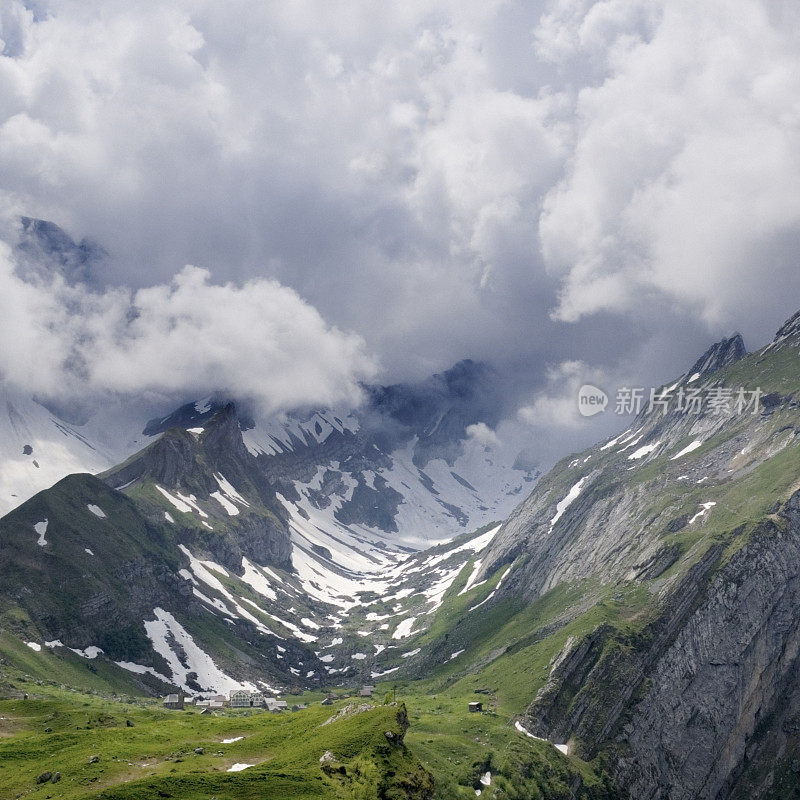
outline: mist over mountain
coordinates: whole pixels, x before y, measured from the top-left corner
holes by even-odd
[[[692,3],[685,0],[413,0],[221,4],[196,0],[2,0],[0,24],[0,797],[78,800],[704,800],[790,800],[800,793],[800,8],[789,0]]]
[[[536,788],[555,798],[545,777],[558,768],[571,774],[577,798],[674,798],[783,797],[793,778],[797,681],[795,570],[797,542],[797,324],[793,316],[768,345],[749,355],[738,335],[714,344],[689,369],[661,385],[657,408],[643,407],[627,429],[581,453],[569,455],[541,478],[468,431],[495,423],[499,412],[491,368],[468,361],[418,384],[365,388],[370,402],[360,411],[305,410],[261,420],[222,397],[197,401],[144,424],[142,449],[99,475],[71,474],[0,518],[0,646],[7,664],[19,668],[19,643],[38,654],[32,669],[71,671],[83,661],[129,691],[153,694],[174,687],[200,695],[241,690],[278,695],[400,679],[412,698],[434,691],[456,721],[466,711],[465,696],[482,695],[495,713],[492,735],[538,751],[523,782],[509,796]],[[518,763],[502,760],[485,769],[500,786],[517,774]],[[450,782],[423,751],[431,782]],[[16,433],[35,422],[16,412],[8,421]],[[456,785],[469,786],[472,778],[456,769]],[[67,439],[78,434],[50,417]],[[31,467],[39,444],[25,451]],[[475,746],[454,740],[458,752]]]

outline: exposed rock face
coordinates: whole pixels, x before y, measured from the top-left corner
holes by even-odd
[[[362,523],[389,532],[398,531],[394,519],[403,497],[400,493],[388,486],[385,480],[378,476],[374,479],[374,488],[367,486],[364,481],[359,481],[352,493],[351,499],[344,502],[335,513],[335,518],[345,525]]]
[[[291,540],[284,524],[269,516],[248,515],[242,517],[235,527],[235,536],[221,536],[204,539],[203,544],[215,559],[232,570],[240,571],[243,556],[258,564],[276,565],[287,569],[291,569]]]
[[[511,568],[493,602],[521,597],[532,603],[558,585],[590,583],[649,592],[634,625],[610,621],[571,639],[551,663],[549,678],[525,713],[525,728],[551,741],[568,741],[578,756],[605,758],[621,791],[632,800],[737,800],[747,797],[784,798],[800,788],[800,499],[796,449],[800,444],[797,414],[798,381],[785,373],[786,358],[770,351],[800,345],[800,312],[781,328],[774,343],[742,363],[746,351],[738,334],[713,346],[674,387],[691,385],[705,392],[749,382],[751,390],[763,383],[768,394],[758,409],[717,414],[706,405],[694,415],[673,409],[643,411],[620,436],[560,463],[506,521],[483,556],[479,579],[509,564]],[[736,364],[728,384],[725,370]]]
[[[794,495],[782,523],[766,522],[757,536],[731,559],[710,585],[703,603],[693,614],[649,676],[650,686],[620,738],[630,753],[619,761],[617,779],[633,798],[684,800],[726,797],[746,761],[747,746],[760,722],[775,712],[779,699],[789,691],[797,691],[800,644],[800,497]]]
[[[747,352],[741,335],[737,332],[729,338],[725,338],[711,347],[693,366],[689,371],[689,375],[707,376],[722,368],[738,361],[745,356]]]
[[[653,622],[634,638],[627,637],[608,625],[601,625],[587,637],[570,643],[552,665],[550,678],[526,712],[526,719],[529,730],[543,737],[562,741],[573,738],[575,752],[588,759],[594,757],[604,742],[615,729],[632,700],[658,661],[672,645],[675,639],[700,601],[709,576],[720,558],[721,547],[711,547],[682,581],[661,601],[659,613]]]
[[[791,337],[795,336],[800,333],[800,311],[798,311],[785,322],[777,332],[773,340],[773,345],[780,343]]]
[[[522,569],[511,574],[505,592],[519,592],[531,600],[561,582],[595,575],[607,580],[663,571],[679,556],[675,550],[665,551],[654,530],[675,532],[686,526],[693,515],[679,512],[677,506],[665,505],[653,516],[642,516],[641,510],[648,507],[651,499],[668,489],[682,472],[680,461],[670,468],[674,473],[655,474],[646,483],[629,480],[629,473],[671,448],[674,456],[680,452],[679,442],[701,444],[724,432],[728,438],[696,465],[697,480],[714,481],[737,477],[738,465],[730,466],[741,449],[748,444],[754,449],[763,431],[751,430],[754,419],[752,414],[711,413],[707,407],[697,414],[680,413],[673,408],[667,413],[649,411],[647,401],[619,442],[596,447],[571,463],[567,460],[555,468],[510,515],[489,548],[480,573],[482,577],[523,554],[531,556]],[[742,358],[745,350],[738,334],[711,347],[686,375],[691,377],[700,369],[705,377]],[[551,525],[558,506],[580,474],[582,481],[579,495],[568,507],[558,525]],[[593,468],[598,461],[616,453],[622,454],[612,469]],[[778,396],[773,403],[765,398],[761,409],[765,413],[791,399]],[[576,474],[554,490],[551,478],[564,480],[571,472]],[[653,448],[639,457],[638,447]],[[765,451],[764,459],[775,451]]]
[[[176,486],[183,476],[191,472],[196,450],[195,443],[189,433],[177,433],[161,438],[148,448],[108,473],[105,481],[114,488],[121,487],[146,477],[166,486]]]
[[[152,482],[165,489],[186,496],[207,497],[220,490],[218,475],[237,486],[250,488],[251,500],[259,499],[259,508],[252,503],[237,510],[232,517],[214,502],[219,518],[212,526],[218,532],[217,536],[203,538],[202,547],[219,562],[235,571],[240,570],[243,556],[257,563],[291,568],[291,542],[285,511],[276,497],[274,484],[260,473],[245,446],[235,408],[230,404],[220,408],[212,417],[206,420],[202,435],[179,428],[171,428],[153,444],[119,467],[106,474],[103,479],[112,487],[128,487],[133,483]],[[188,544],[197,538],[196,529],[185,529],[183,538]],[[164,519],[160,508],[153,512],[154,519]]]
[[[288,501],[298,503],[302,493],[316,510],[327,510],[334,522],[350,526],[365,526],[385,533],[418,536],[419,519],[435,519],[435,527],[451,530],[475,528],[507,514],[523,481],[533,481],[532,467],[514,465],[510,458],[478,453],[478,446],[467,435],[467,427],[480,422],[492,427],[499,421],[503,400],[495,374],[486,364],[466,360],[419,383],[364,387],[366,399],[361,407],[340,414],[330,409],[314,412],[299,410],[278,418],[255,421],[242,403],[235,406],[217,397],[184,405],[166,417],[150,420],[143,434],[172,436],[175,429],[204,429],[204,446],[209,449],[211,436],[218,436],[220,414],[235,416],[239,427],[215,452],[214,462],[223,465],[227,478],[247,462],[247,473],[256,472]],[[236,454],[230,467],[223,464],[224,458],[244,446],[240,434],[245,432],[251,456]],[[417,521],[413,533],[401,510],[401,505],[416,508]],[[450,468],[444,471],[440,462],[431,468],[431,476],[422,471],[440,458]],[[457,467],[467,472],[467,478],[452,470]]]

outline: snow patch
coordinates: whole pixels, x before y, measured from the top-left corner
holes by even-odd
[[[509,573],[513,567],[513,565],[509,566],[500,578],[495,588],[484,600],[480,602],[476,605],[469,609],[469,611],[473,611],[486,603],[494,597],[501,586],[504,580]]]
[[[655,443],[643,446],[639,448],[629,455],[627,456],[628,460],[636,460],[641,458],[648,454],[653,452],[661,443],[660,441],[655,442]]]
[[[622,440],[630,431],[630,429],[628,429],[616,437],[610,440],[599,449],[603,451],[612,447]]]
[[[550,531],[551,533],[555,525],[559,520],[567,509],[575,500],[579,496],[586,479],[584,476],[575,484],[571,488],[567,494],[556,506],[556,512],[550,523]]]
[[[415,617],[408,617],[400,622],[392,635],[393,639],[397,640],[411,636],[414,632],[412,630],[414,624],[417,618]]]
[[[671,460],[676,460],[687,454],[692,452],[697,449],[703,444],[702,440],[694,440],[688,445],[670,459]]]
[[[81,649],[69,648],[72,652],[81,657],[91,660],[95,659],[100,654],[104,652],[102,649],[96,646],[89,646],[82,650]]]
[[[472,589],[473,587],[478,585],[475,581],[480,570],[482,563],[482,559],[477,559],[474,564],[473,569],[463,589],[458,594],[458,596],[462,596]]]
[[[377,672],[370,672],[372,678],[379,678],[397,671],[401,668],[398,665],[397,667],[393,667],[383,671]]]
[[[229,499],[246,507],[250,506],[249,502],[245,499],[221,473],[214,473],[214,477],[218,484],[222,493]]]
[[[568,746],[565,744],[555,744],[546,739],[536,736],[522,726],[519,721],[515,721],[515,729],[527,737],[539,741],[548,742],[561,752],[566,755],[568,754]]]
[[[192,509],[187,503],[183,502],[174,496],[164,488],[157,484],[155,484],[156,489],[168,500],[170,501],[177,510],[183,513],[191,513]]]
[[[34,529],[38,536],[37,544],[43,547],[48,544],[47,539],[46,541],[45,536],[47,529],[48,523],[48,519],[39,522],[34,525]]]
[[[172,614],[156,606],[153,612],[155,619],[144,623],[146,634],[152,643],[153,649],[166,660],[172,674],[172,682],[188,690],[186,679],[189,672],[197,673],[197,683],[205,689],[217,692],[227,692],[243,688],[253,691],[256,687],[249,682],[241,683],[233,679],[217,667],[212,658],[199,647],[191,636],[177,621]]]
[[[211,493],[210,497],[216,500],[230,516],[235,516],[239,514],[239,510],[237,506],[227,498],[220,492],[216,491]]]
[[[272,588],[264,573],[244,557],[241,562],[245,573],[241,576],[241,580],[249,585],[259,594],[273,601],[277,601],[277,594]]]
[[[99,518],[104,519],[108,517],[103,510],[98,506],[94,504],[88,504],[87,507],[90,512]]]
[[[643,434],[635,438],[624,446],[619,449],[620,453],[633,447],[643,438]],[[627,441],[626,439],[622,442]]]
[[[701,504],[701,509],[689,520],[688,524],[692,524],[698,519],[704,516],[710,509],[716,505],[716,502],[712,501]]]
[[[125,670],[138,674],[149,674],[168,684],[172,683],[171,679],[158,672],[154,668],[147,666],[138,664],[134,662],[122,661],[115,662],[115,664]]]

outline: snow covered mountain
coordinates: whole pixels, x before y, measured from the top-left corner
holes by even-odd
[[[145,444],[149,438],[141,434],[141,420],[137,420],[131,409],[108,404],[88,420],[66,421],[64,412],[57,413],[30,396],[5,384],[0,384],[0,514],[4,514],[67,475],[78,472],[100,472],[111,467]]]
[[[217,692],[239,684],[277,689],[360,677],[368,681],[406,666],[416,653],[406,642],[430,627],[444,596],[466,563],[490,541],[496,528],[537,480],[535,471],[517,466],[517,454],[490,435],[503,414],[503,399],[491,367],[467,360],[420,383],[364,387],[365,402],[357,409],[304,409],[264,418],[239,401],[209,396],[146,422],[152,411],[146,400],[116,400],[97,408],[32,397],[4,384],[0,390],[0,536],[0,630],[14,631],[14,638],[68,660],[88,660],[121,670],[141,688],[158,692],[166,684]],[[91,283],[102,264],[103,250],[89,242],[75,243],[54,224],[24,219],[18,254],[22,270],[59,273],[65,281]]]
[[[35,649],[44,647],[67,659],[99,659],[129,673],[139,688],[157,692],[165,683],[196,691],[222,691],[240,685],[277,691],[339,680],[372,680],[395,671],[416,652],[404,642],[430,626],[447,590],[470,558],[488,543],[497,527],[481,529],[421,553],[393,541],[391,533],[363,524],[350,527],[334,518],[338,502],[321,509],[308,501],[309,487],[272,479],[264,452],[254,456],[244,443],[236,410],[229,405],[213,413],[203,427],[171,428],[143,450],[101,477],[73,474],[0,519],[0,578],[4,627]]]
[[[146,423],[143,433],[131,436],[122,406],[77,426],[68,424],[36,402],[14,397],[9,410],[7,463],[15,448],[28,460],[56,453],[47,478],[59,478],[58,471],[98,471],[134,448],[137,452],[99,475],[73,474],[22,504],[0,521],[0,574],[9,626],[21,641],[49,649],[60,658],[100,660],[124,670],[140,689],[157,692],[166,683],[195,691],[220,691],[239,684],[277,689],[341,680],[372,680],[406,666],[417,651],[405,643],[431,626],[444,596],[466,563],[489,542],[495,530],[536,476],[514,467],[515,454],[469,437],[470,425],[494,423],[490,369],[467,362],[420,385],[368,388],[364,407],[346,412],[308,411],[259,420],[235,404],[209,397]],[[21,478],[42,469],[25,460],[17,471],[9,469],[9,505],[40,487]],[[52,442],[57,434],[68,444],[60,451]]]
[[[493,429],[501,418],[503,402],[494,373],[487,365],[467,360],[420,383],[364,387],[365,401],[360,409],[306,409],[265,419],[246,412],[246,406],[237,401],[237,415],[247,448],[262,473],[281,483],[285,500],[300,507],[308,506],[356,531],[376,531],[395,542],[417,548],[504,516],[517,502],[517,494],[534,475],[513,467],[517,452],[503,452],[497,443],[485,444],[470,434],[474,426]],[[78,402],[30,396],[0,381],[0,515],[69,474],[83,471],[95,474],[118,464],[172,427],[197,428],[227,404],[227,398],[189,403],[163,417],[145,423],[158,406],[144,398]],[[20,271],[35,275],[57,275],[64,281],[92,286],[107,254],[88,239],[77,243],[54,223],[23,217],[15,253]]]

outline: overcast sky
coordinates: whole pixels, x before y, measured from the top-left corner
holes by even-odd
[[[683,371],[711,342],[740,329],[751,348],[763,344],[800,303],[800,6],[793,0],[625,0],[336,2],[53,0],[0,0],[0,237],[11,246],[20,214],[53,220],[77,240],[89,236],[110,253],[97,284],[90,288],[20,277],[8,246],[1,247],[0,366],[7,378],[39,392],[156,390],[179,395],[216,387],[258,395],[266,407],[354,401],[358,380],[415,379],[468,356],[495,363],[522,420],[535,430],[576,429],[574,387],[589,379],[611,390],[623,382],[646,386]]]

